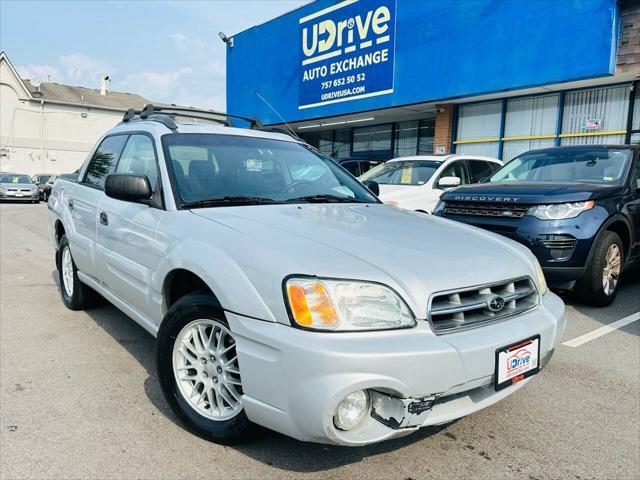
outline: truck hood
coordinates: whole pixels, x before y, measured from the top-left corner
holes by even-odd
[[[552,182],[539,183],[531,182],[494,182],[490,183],[477,184],[461,187],[443,194],[441,199],[447,201],[504,202],[534,204],[546,204],[584,201],[616,195],[622,191],[623,187],[616,185],[606,185],[575,182],[568,183]]]
[[[429,295],[433,292],[500,281],[526,275],[536,278],[530,254],[527,249],[504,237],[450,220],[407,211],[380,204],[305,204],[195,209],[193,213],[230,228],[225,235],[226,249],[235,249],[234,256],[258,290],[269,290],[270,294],[263,296],[277,319],[284,314],[281,289],[283,279],[290,274],[302,274],[380,282],[390,286],[401,293],[418,318],[425,318]],[[279,299],[273,303],[268,300],[275,296]]]

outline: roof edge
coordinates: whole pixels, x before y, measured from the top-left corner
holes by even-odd
[[[30,99],[34,98],[29,89],[26,85],[24,81],[18,73],[14,67],[8,56],[5,51],[0,51],[0,62],[5,61],[9,67],[12,73],[18,81],[22,88],[26,98]]]

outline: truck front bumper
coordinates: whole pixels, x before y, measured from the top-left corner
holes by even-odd
[[[423,426],[443,424],[483,409],[510,395],[528,383],[529,378],[497,392],[494,387],[495,354],[497,349],[537,334],[541,335],[540,364],[543,368],[560,342],[565,327],[564,304],[556,295],[547,292],[540,306],[522,315],[494,324],[456,333],[438,336],[431,331],[427,321],[419,321],[415,328],[391,331],[338,333],[311,332],[276,323],[254,320],[227,311],[227,318],[235,337],[244,392],[243,401],[248,418],[256,423],[300,440],[354,446],[368,444],[406,435]],[[371,407],[368,415],[352,430],[342,431],[334,425],[335,410],[344,397],[358,390],[367,390]]]

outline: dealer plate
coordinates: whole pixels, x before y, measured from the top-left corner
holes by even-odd
[[[540,334],[504,347],[498,348],[495,355],[495,389],[500,390],[523,380],[539,372],[540,342]]]

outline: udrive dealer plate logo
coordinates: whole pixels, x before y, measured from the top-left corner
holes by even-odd
[[[396,0],[345,0],[334,5],[312,13],[299,19],[300,35],[299,109],[303,109],[386,94],[393,92],[394,73]]]

